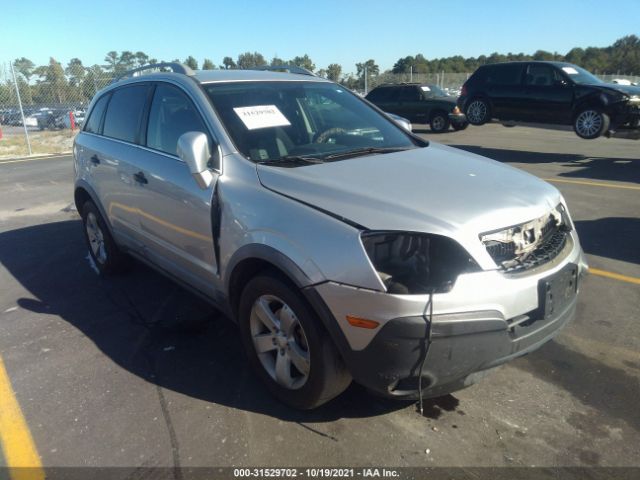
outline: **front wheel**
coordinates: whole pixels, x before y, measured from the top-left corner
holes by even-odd
[[[447,131],[449,127],[450,123],[449,119],[446,113],[442,112],[436,112],[431,116],[430,123],[430,127],[432,132],[437,133],[442,133]]]
[[[350,384],[351,378],[330,338],[311,309],[294,286],[280,276],[272,273],[263,273],[249,281],[241,296],[239,308],[239,324],[243,342],[251,367],[274,395],[284,403],[299,409],[310,409],[320,406],[343,392]]]
[[[467,122],[458,123],[452,122],[452,128],[456,131],[460,131],[464,130],[468,127],[469,123]]]
[[[468,105],[465,114],[470,124],[478,126],[482,125],[488,122],[491,118],[490,107],[486,100],[480,98],[476,98],[471,101]]]
[[[610,123],[609,115],[596,108],[589,107],[580,111],[575,115],[574,122],[574,132],[580,137],[584,139],[593,139],[597,138],[608,131]]]

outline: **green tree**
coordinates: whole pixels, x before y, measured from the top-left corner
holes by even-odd
[[[270,65],[273,66],[277,66],[286,65],[287,62],[276,55],[275,55],[270,62]]]
[[[187,66],[193,70],[197,70],[198,68],[198,64],[196,59],[192,56],[188,56],[184,61],[183,63]]]
[[[104,59],[104,61],[108,64],[104,67],[108,70],[115,74],[118,65],[119,57],[117,51],[109,51],[106,55]]]
[[[135,59],[136,67],[140,67],[145,65],[149,63],[156,63],[154,62],[150,62],[149,60],[149,56],[143,52],[139,51],[135,53]]]
[[[341,65],[334,63],[331,64],[327,66],[327,78],[335,82],[339,81],[342,73],[342,69]]]
[[[205,58],[203,61],[202,66],[202,70],[212,70],[216,69],[215,65],[211,59]]]
[[[64,71],[61,64],[51,57],[48,65],[39,67],[35,71],[41,78],[38,82],[38,98],[33,97],[35,101],[43,103],[54,101],[57,103],[64,103],[68,98],[68,83]]]
[[[304,68],[312,72],[315,70],[315,65],[308,55],[306,54],[302,56],[297,56],[292,59],[289,63],[296,66]]]
[[[223,58],[223,65],[221,65],[222,70],[223,69],[234,69],[238,67],[232,58],[228,56],[227,56]]]
[[[14,66],[15,70],[23,76],[28,83],[33,73],[35,67],[34,63],[25,57],[21,57],[14,61]]]
[[[237,60],[237,64],[238,68],[243,69],[250,69],[256,67],[268,65],[262,54],[255,52],[246,52],[239,55]]]
[[[86,70],[83,65],[81,60],[77,58],[72,58],[68,63],[65,72],[69,79],[70,84],[74,87],[80,85],[86,73]]]

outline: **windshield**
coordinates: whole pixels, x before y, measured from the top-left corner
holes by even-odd
[[[398,126],[342,87],[333,83],[276,81],[272,82],[240,82],[207,84],[203,85],[226,129],[239,151],[254,162],[275,162],[293,159],[322,161],[353,157],[357,155],[415,148],[418,144]]]
[[[569,78],[578,84],[586,84],[603,83],[603,81],[583,68],[572,65],[568,66],[561,67],[562,71],[569,76]]]

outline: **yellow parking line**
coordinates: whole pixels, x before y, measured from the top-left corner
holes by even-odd
[[[0,357],[0,443],[7,464],[10,480],[44,480],[45,476],[40,459],[30,432],[14,393],[2,359]]]
[[[632,277],[607,271],[589,267],[589,273],[599,276],[605,277],[630,283],[640,285],[640,278]]]
[[[34,161],[49,160],[54,160],[72,156],[70,155],[72,154],[63,154],[63,155],[43,157],[27,158],[12,160],[6,160],[4,161],[0,160],[0,165],[5,164],[19,163],[26,162]]]
[[[640,190],[640,186],[625,185],[613,183],[596,182],[576,180],[561,179],[555,178],[543,178],[543,180],[550,182],[563,183],[583,185],[592,186],[602,187],[623,189],[636,190]]]

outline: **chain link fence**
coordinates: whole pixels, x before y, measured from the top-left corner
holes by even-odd
[[[435,73],[404,73],[400,74],[384,73],[368,78],[367,89],[369,91],[377,86],[384,84],[417,83],[422,83],[436,85],[451,95],[455,96],[459,96],[463,84],[469,77],[472,73],[453,73],[444,71]]]
[[[97,73],[87,69],[80,78],[67,76],[58,64],[46,66],[37,74],[27,75],[22,73],[9,62],[0,62],[0,157],[11,157],[35,154],[46,154],[67,152],[71,150],[74,136],[83,122],[87,107],[94,94],[112,81],[112,77],[102,72]]]
[[[0,157],[67,152],[71,150],[74,136],[83,122],[87,107],[95,93],[113,81],[113,75],[98,66],[63,69],[59,63],[53,61],[48,64],[26,72],[8,62],[0,62]],[[344,82],[348,87],[351,80],[354,90],[363,95],[381,84],[422,83],[437,85],[450,95],[458,97],[463,84],[473,72],[455,73],[442,71],[434,73],[412,73],[394,74],[388,72],[356,78],[352,75],[345,76]],[[598,74],[604,81],[629,84],[640,83],[640,76],[613,74]]]

